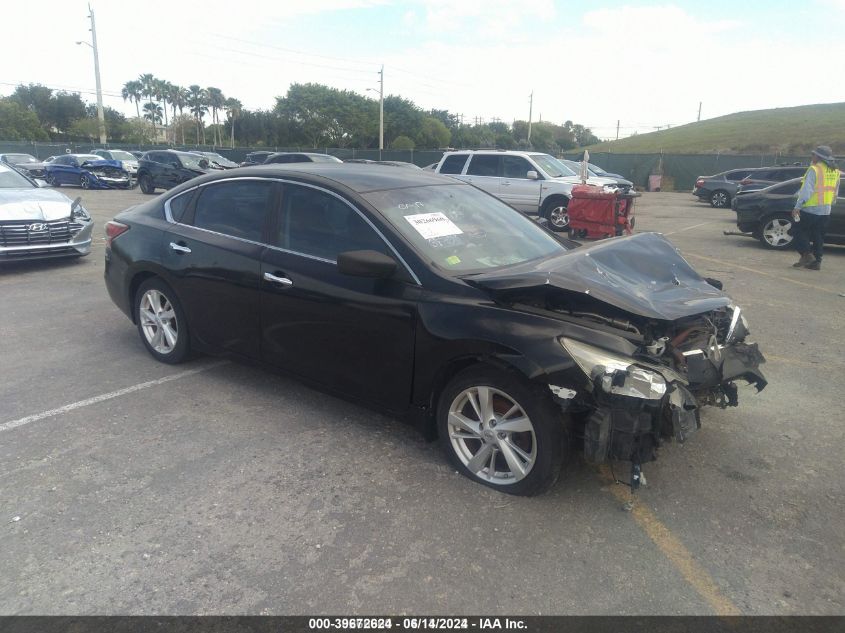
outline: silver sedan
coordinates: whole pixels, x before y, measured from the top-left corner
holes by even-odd
[[[40,186],[39,182],[28,178],[6,165],[0,165],[0,263],[10,261],[88,255],[91,249],[93,222],[89,214],[82,205],[80,199],[72,200],[58,191]]]

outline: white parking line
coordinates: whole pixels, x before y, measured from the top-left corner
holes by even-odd
[[[62,406],[57,408],[0,424],[0,432],[6,431],[37,421],[101,402],[190,376],[216,368],[222,365],[228,364],[229,361],[219,361],[202,367],[188,370],[107,393]]]

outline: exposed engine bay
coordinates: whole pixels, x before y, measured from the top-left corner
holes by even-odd
[[[81,168],[92,176],[92,183],[95,187],[106,188],[130,188],[132,183],[130,174],[124,169],[119,161],[104,160],[102,161],[90,161],[83,164]]]

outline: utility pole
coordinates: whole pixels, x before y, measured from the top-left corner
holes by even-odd
[[[529,99],[529,116],[527,138],[526,140],[529,145],[530,143],[532,123],[533,103],[533,89]]]
[[[379,72],[380,78],[379,101],[380,99],[379,122],[380,129],[379,134],[379,151],[380,149],[379,159],[382,159],[381,153],[384,148],[384,90],[383,92],[384,84],[384,66],[382,65]]]
[[[77,45],[86,45],[93,49],[95,73],[95,77],[99,135],[101,145],[107,143],[103,105],[100,74],[96,33],[94,12],[89,3],[88,7],[91,26],[89,30],[92,34],[92,45],[84,41],[76,41]]]
[[[697,122],[700,122],[701,110],[702,106],[702,102],[700,100],[699,105],[698,113]]]
[[[619,138],[620,122],[620,121],[621,120],[617,120],[616,133],[616,140],[620,139]]]

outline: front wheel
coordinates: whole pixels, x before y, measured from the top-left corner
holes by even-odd
[[[726,191],[722,190],[717,190],[712,193],[710,197],[710,203],[712,207],[717,208],[725,208],[730,206],[730,195]]]
[[[80,186],[84,189],[90,189],[92,185],[91,177],[87,174],[80,174]]]
[[[148,174],[144,174],[139,177],[138,182],[140,188],[143,193],[149,195],[155,193],[155,187],[151,178]]]
[[[760,223],[755,235],[758,239],[765,247],[776,250],[784,250],[790,248],[794,239],[792,234],[793,224],[791,216],[784,214],[765,217]]]
[[[570,220],[567,209],[568,200],[559,198],[547,202],[544,208],[543,216],[547,218],[551,229],[556,232],[565,232],[569,229]]]
[[[557,481],[563,464],[564,430],[562,415],[549,396],[521,377],[499,369],[478,366],[464,370],[452,380],[441,395],[438,405],[437,419],[440,442],[454,466],[465,476],[475,481],[505,493],[526,496],[536,495],[548,489]]]
[[[162,362],[170,364],[178,364],[188,359],[190,353],[187,320],[180,304],[173,290],[159,278],[152,278],[141,284],[136,294],[134,306],[137,325],[143,343],[153,357]]]

